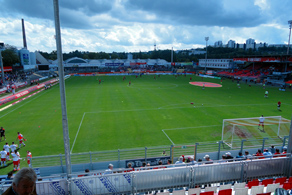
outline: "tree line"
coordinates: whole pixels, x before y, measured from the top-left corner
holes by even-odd
[[[242,49],[228,48],[221,47],[217,48],[208,46],[207,51],[208,49],[207,55],[208,59],[230,59],[236,57],[248,56],[257,55],[273,55],[286,54],[287,50],[287,47],[262,47],[257,50],[251,49],[246,50]],[[73,57],[77,57],[85,59],[127,59],[127,52],[114,52],[110,53],[102,52],[88,52],[75,50],[71,52],[62,54],[64,61]],[[171,50],[167,50],[157,50],[145,52],[131,52],[133,59],[163,59],[171,63]],[[20,64],[20,60],[17,52],[17,48],[6,44],[6,50],[2,51],[3,62],[4,66],[11,66],[16,64]],[[201,59],[205,59],[205,54],[196,55],[192,54],[190,56],[190,50],[182,50],[178,52],[173,51],[173,62],[197,62]],[[45,58],[49,60],[57,60],[57,52],[53,51],[49,53],[47,52],[39,51],[43,56]],[[205,51],[205,48],[200,50]]]

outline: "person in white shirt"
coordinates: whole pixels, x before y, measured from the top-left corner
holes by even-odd
[[[105,170],[104,175],[108,174],[112,174],[113,172],[113,166],[114,165],[110,164],[109,163],[108,168],[109,169]]]
[[[2,167],[4,163],[4,166],[8,166],[6,164],[6,159],[7,153],[3,147],[3,150],[0,152],[1,156],[1,165]]]
[[[9,154],[10,150],[10,147],[6,141],[6,143],[3,147],[3,150],[4,148],[7,153],[6,160],[11,160],[9,158],[10,152]]]
[[[13,160],[14,171],[16,171],[18,167],[19,161],[19,156],[16,151],[12,152],[11,153]]]
[[[13,141],[11,146],[10,144],[11,153],[15,151],[17,147],[14,143]]]
[[[264,129],[264,123],[265,117],[264,119],[263,114],[260,118],[259,116],[259,123],[258,128],[260,131],[265,132]],[[261,124],[263,129],[261,130],[260,130],[260,126]]]

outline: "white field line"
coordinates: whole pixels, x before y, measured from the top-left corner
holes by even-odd
[[[38,94],[40,95],[32,99],[31,100],[24,103],[18,107],[1,116],[0,117],[1,118],[7,115],[21,107],[34,100],[48,92],[49,91],[44,92],[40,94]]]
[[[172,144],[172,145],[176,145],[174,143],[165,132],[163,129],[162,131]]]
[[[80,123],[76,136],[71,149],[71,153],[72,153],[74,145],[78,135],[80,129],[84,118],[85,114],[104,113],[109,113],[126,112],[144,111],[148,111],[161,109],[166,110],[170,109],[185,108],[189,108],[193,109],[192,105],[191,107],[173,107],[165,108],[161,107],[157,108],[141,109],[136,109],[124,110],[120,110],[104,111],[88,112],[84,112],[83,116]],[[233,105],[223,105],[205,106],[201,106],[197,108],[210,107],[215,107],[232,106],[243,106],[260,105],[275,105],[272,103],[268,103],[270,104],[251,104]],[[210,126],[200,126],[198,127],[188,127],[180,128],[168,129],[164,129],[162,130],[166,135],[170,141],[174,144],[168,136],[164,131],[167,130],[185,129],[190,128],[197,128],[212,127]],[[220,125],[211,125],[214,126],[222,126]]]
[[[212,127],[219,126],[223,126],[221,125],[210,125],[208,126],[203,126],[189,127],[174,128],[168,129],[163,129],[163,131],[170,130],[175,130],[186,129],[199,128]]]
[[[162,131],[173,145],[176,145],[174,143],[170,138],[165,131],[170,130],[174,130],[189,129],[202,128],[209,127],[222,126],[220,125],[211,125],[209,126],[203,126],[189,127],[174,128],[170,129],[162,129]]]
[[[80,130],[84,117],[86,113],[85,111],[84,113],[80,123],[79,127],[74,140],[70,153],[72,153],[76,140]]]
[[[292,106],[291,104],[285,103],[281,103],[287,105]]]

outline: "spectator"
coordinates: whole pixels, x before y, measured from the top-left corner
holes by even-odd
[[[11,184],[13,179],[12,176],[13,176],[13,172],[11,172],[13,171],[9,172],[5,180],[8,181],[4,183],[6,184]]]
[[[271,146],[270,150],[273,155],[275,153],[275,149],[274,145],[271,145]]]
[[[104,175],[108,174],[112,174],[113,172],[113,166],[114,165],[110,164],[109,163],[108,168],[109,169],[105,170]]]
[[[167,156],[165,149],[162,153],[162,156]]]
[[[183,160],[185,158],[182,156],[180,158],[179,156],[179,161],[178,161],[174,164],[185,164]]]
[[[142,165],[142,167],[146,167],[146,162],[143,162]]]
[[[257,152],[255,155],[256,157],[257,155],[259,160],[260,159],[265,159],[263,157],[259,157],[260,156],[264,156],[261,150],[259,148]]]
[[[210,158],[208,154],[207,153],[204,157],[204,158],[207,162],[204,164],[212,164],[213,162]]]
[[[89,176],[91,174],[87,174],[91,171],[89,169],[85,169],[85,173],[87,173],[83,176]]]
[[[36,174],[32,168],[23,168],[17,173],[13,179],[12,186],[11,186],[2,194],[5,195],[16,194],[20,195],[25,194],[30,194],[34,195],[38,194],[36,192],[35,184],[37,179],[37,175]]]
[[[190,157],[188,157],[186,163],[190,163]]]
[[[202,163],[202,159],[198,159],[198,165],[201,165]]]
[[[264,151],[263,155],[267,157],[265,158],[272,157],[272,153],[271,152],[270,153],[268,149],[264,149]]]
[[[197,163],[194,159],[194,157],[190,157],[189,160],[190,158],[190,163],[191,165],[195,165]]]
[[[236,157],[236,158],[243,159],[244,157],[242,153],[243,152],[239,152],[237,156]]]
[[[281,154],[279,149],[277,148],[276,147],[274,155],[275,155],[277,156],[273,156],[275,157],[273,158],[280,157],[279,155]]]
[[[128,169],[130,169],[125,172],[129,172],[134,171],[134,168],[133,168],[131,163],[128,163]]]
[[[234,160],[229,160],[235,158],[230,154],[232,153],[228,152],[226,154],[226,159],[228,159],[228,162],[232,162]]]
[[[282,154],[286,154],[287,152],[287,147],[285,146],[284,145]]]
[[[226,157],[226,155],[222,155],[222,159],[218,162],[227,162]]]
[[[253,158],[252,155],[250,155],[248,151],[245,151],[245,156],[246,160],[251,160]]]

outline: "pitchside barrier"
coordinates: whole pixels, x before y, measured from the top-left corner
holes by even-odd
[[[106,174],[92,175],[92,174],[79,176],[75,174],[69,175],[69,178],[62,178],[54,179],[39,181],[36,182],[36,188],[37,194],[47,195],[52,194],[69,194],[80,195],[84,194],[88,195],[95,194],[127,194],[142,193],[161,190],[164,189],[170,189],[186,187],[189,189],[199,185],[215,184],[227,182],[246,182],[255,179],[261,179],[288,176],[291,176],[291,163],[292,161],[291,154],[287,154],[287,157],[270,158],[262,159],[241,160],[225,163],[227,162],[219,162],[212,164],[180,165],[165,168],[164,166],[157,169],[142,170],[129,172],[121,171],[111,174]],[[6,184],[3,182],[0,187],[0,193],[4,192],[11,184]]]
[[[236,141],[236,144],[241,146],[239,148],[233,149],[228,147],[221,141],[214,143],[196,143],[195,145],[187,144],[183,145],[167,146],[145,148],[129,149],[109,151],[94,152],[71,154],[71,158],[72,172],[84,172],[85,169],[94,170],[103,170],[107,169],[109,163],[113,164],[115,168],[126,168],[129,162],[136,167],[142,166],[143,161],[149,163],[153,166],[158,165],[159,159],[166,165],[167,159],[171,159],[174,164],[181,155],[189,156],[193,156],[197,162],[201,158],[204,162],[204,157],[207,153],[213,161],[221,159],[221,156],[227,152],[231,152],[232,156],[236,157],[239,152],[249,151],[250,154],[255,154],[259,148],[262,150],[273,145],[281,151],[283,151],[283,146],[287,145],[288,136],[283,138],[282,143],[275,143],[270,142],[269,138],[264,138],[260,140],[246,140]],[[66,172],[65,154],[36,157],[32,157],[31,163],[33,168],[37,168],[40,176],[49,176],[53,174],[61,174]],[[255,142],[257,146],[250,147]],[[164,150],[166,154],[162,154]]]

